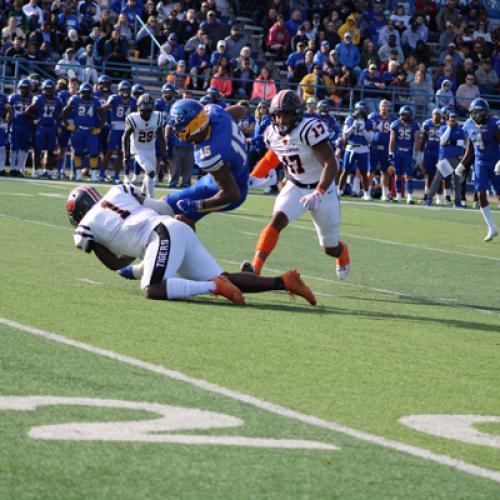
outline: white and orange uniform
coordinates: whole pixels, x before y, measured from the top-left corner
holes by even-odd
[[[75,247],[82,249],[82,242],[89,238],[102,245],[116,255],[124,255],[144,260],[144,270],[141,282],[141,289],[151,285],[173,277],[178,273],[181,277],[196,281],[208,281],[219,275],[224,271],[203,246],[192,229],[187,225],[169,216],[160,215],[153,210],[142,205],[134,195],[134,187],[130,185],[120,185],[111,188],[84,216],[75,230],[74,235]]]
[[[286,170],[286,183],[276,199],[273,213],[283,212],[291,222],[303,215],[307,211],[299,200],[304,196],[314,191],[320,179],[324,166],[318,161],[311,147],[329,139],[329,132],[326,126],[321,120],[314,118],[305,118],[288,134],[282,135],[275,124],[271,124],[264,133],[264,142],[267,148],[274,152]],[[335,185],[333,182],[321,199],[319,207],[315,210],[311,210],[311,214],[321,246],[326,248],[339,246],[340,205]]]

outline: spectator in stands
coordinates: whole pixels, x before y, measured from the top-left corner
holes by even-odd
[[[155,4],[153,0],[147,0],[144,6],[144,8],[142,13],[140,17],[143,22],[146,23],[150,16],[152,16],[156,18],[156,9]],[[142,26],[138,23],[137,27],[138,29]]]
[[[104,49],[104,56],[107,57],[117,50],[123,54],[128,53],[128,42],[125,38],[121,36],[119,30],[113,30],[110,35],[110,39],[105,42]]]
[[[72,2],[65,2],[63,11],[58,16],[57,21],[57,25],[59,29],[66,31],[72,29],[79,30],[80,26],[79,18],[77,10]]]
[[[161,24],[167,17],[167,16],[170,12],[172,10],[173,6],[170,2],[170,0],[160,0],[157,5],[156,8],[158,19],[158,20]]]
[[[24,4],[23,0],[15,0],[12,10],[9,10],[8,17],[15,17],[16,21],[16,25],[24,31],[28,30],[28,18],[23,10],[23,4]]]
[[[318,38],[318,34],[316,29],[308,19],[305,19],[302,24],[302,25],[304,29],[304,33],[308,40],[315,40]]]
[[[313,62],[324,70],[326,70],[326,67],[328,64],[330,48],[328,41],[325,40],[320,43],[320,50],[315,53]]]
[[[171,55],[177,60],[175,61],[184,60],[184,50],[182,46],[178,43],[178,38],[176,34],[177,33],[170,33],[168,36],[167,42],[171,47]]]
[[[184,19],[181,23],[181,41],[184,42],[194,36],[195,36],[199,29],[199,23],[196,18],[196,13],[194,9],[187,9],[186,15]],[[185,48],[186,52],[188,50]]]
[[[452,82],[446,79],[442,81],[441,86],[437,91],[435,97],[435,101],[436,107],[441,108],[447,106],[451,108],[455,108],[455,100],[452,89]]]
[[[170,69],[171,68],[176,68],[177,62],[175,58],[171,53],[171,46],[168,42],[163,44],[157,61],[159,66],[166,66]]]
[[[341,17],[339,13],[339,11],[334,9],[335,10],[332,10],[326,22],[329,23],[333,23],[335,31],[337,32],[340,27],[343,23],[343,19]]]
[[[284,17],[281,15],[279,15],[275,24],[271,28],[268,33],[266,42],[268,49],[272,52],[277,55],[280,60],[284,59],[286,53],[288,49],[290,42],[290,37],[288,32],[284,24]]]
[[[126,56],[119,47],[115,47],[113,52],[106,58],[107,74],[113,79],[131,79],[131,74],[132,74],[130,62]]]
[[[397,73],[397,77],[390,82],[390,88],[395,90],[393,99],[396,105],[400,106],[411,103],[410,84],[407,80],[407,74],[403,67],[399,67]]]
[[[242,62],[242,66],[238,66],[234,71],[233,75],[236,80],[233,81],[233,93],[235,98],[242,99],[250,99],[252,94],[253,84],[256,77],[255,73],[250,66],[250,60],[245,60]]]
[[[386,19],[382,11],[376,12],[374,18],[370,22],[368,35],[370,39],[374,44],[379,45],[379,39],[380,33],[386,26]],[[377,5],[382,5],[381,3]]]
[[[81,71],[82,67],[75,57],[76,53],[75,48],[69,47],[65,52],[62,58],[58,61],[54,71],[58,78],[64,78],[68,80],[74,77],[78,77],[81,81]]]
[[[450,62],[456,71],[457,67],[463,65],[464,60],[460,53],[457,52],[455,43],[450,43],[447,48],[445,52],[441,53],[439,60],[439,64],[444,64],[445,61]]]
[[[305,33],[305,30],[303,25],[301,24],[298,29],[297,32],[293,38],[292,36],[291,43],[291,50],[293,51],[297,51],[297,44],[300,42],[304,43],[304,48],[309,40]]]
[[[122,13],[118,17],[117,23],[113,26],[114,30],[119,32],[121,38],[124,38],[128,42],[132,41],[132,31],[129,24],[128,19],[126,14]]]
[[[417,61],[414,55],[410,54],[406,59],[403,65],[403,67],[405,70],[407,74],[407,81],[410,83],[414,81],[415,79],[415,74],[418,69],[418,66]]]
[[[24,39],[18,36],[17,35],[14,39],[13,45],[5,51],[5,56],[9,58],[22,58],[26,56],[26,51],[23,46]],[[6,70],[8,75],[14,75],[15,71],[15,64],[7,62]]]
[[[269,32],[269,31],[273,25],[277,22],[278,14],[279,16],[278,10],[274,9],[276,8],[271,7],[268,11],[266,16],[264,17],[262,21],[262,25],[264,32],[264,34]]]
[[[478,66],[487,56],[487,52],[485,44],[482,39],[478,39],[473,42],[472,50],[468,56],[473,60],[475,65]]]
[[[222,55],[224,55],[228,56],[226,49],[226,42],[223,40],[219,40],[217,43],[215,52],[214,50],[210,57],[210,64],[212,67],[217,65],[219,64],[219,60]]]
[[[184,45],[185,54],[190,54],[195,51],[199,44],[204,44],[208,48],[210,45],[210,41],[207,34],[205,33],[203,29],[199,28],[195,35],[190,38]]]
[[[400,46],[396,42],[396,37],[394,34],[390,34],[386,43],[385,43],[379,48],[378,55],[383,63],[384,62],[388,61],[392,52],[397,51],[397,60],[400,65],[405,61],[403,52]]]
[[[446,7],[440,9],[435,19],[436,24],[438,31],[445,31],[447,28],[447,23],[451,23],[453,26],[457,26],[460,22],[462,18],[458,11],[456,9],[456,0],[448,0]]]
[[[324,39],[328,41],[330,45],[330,47],[334,47],[339,43],[341,42],[341,39],[338,34],[335,25],[336,24],[332,21],[327,21],[325,25],[324,38]]]
[[[338,55],[335,49],[332,49],[329,54],[328,69],[327,71],[328,75],[332,81],[335,81],[335,77],[342,74],[342,64],[340,64]],[[309,70],[311,73],[312,66]]]
[[[475,74],[474,64],[471,58],[466,58],[463,65],[458,67],[456,73],[457,84],[460,85],[465,83],[466,77],[470,75],[474,76]]]
[[[98,4],[92,0],[84,0],[79,3],[78,7],[78,11],[80,16],[80,24],[81,34],[88,35],[97,21],[99,20],[100,16],[100,8]]]
[[[34,26],[37,30],[42,24],[44,20],[44,16],[42,10],[38,5],[38,0],[29,0],[29,3],[25,5],[22,9],[24,13],[28,19],[28,23],[30,27]]]
[[[136,49],[139,53],[139,57],[143,58],[147,58],[151,57],[154,58],[157,51],[157,47],[151,35],[157,38],[161,38],[161,29],[158,23],[155,15],[149,15],[146,25],[140,28],[135,37]]]
[[[255,103],[262,100],[269,101],[276,95],[277,91],[275,83],[271,76],[269,69],[265,66],[260,69],[260,74],[255,80],[252,87],[251,102]]]
[[[388,19],[384,28],[379,31],[378,42],[378,46],[380,47],[387,43],[390,35],[394,35],[396,38],[396,44],[400,46],[400,35],[399,31],[395,27],[393,20]]]
[[[454,43],[456,38],[455,27],[451,22],[447,22],[445,30],[444,28],[439,36],[439,49],[440,53],[444,52],[447,48],[450,43]]]
[[[361,36],[360,32],[356,24],[356,20],[354,14],[350,14],[347,18],[345,23],[339,28],[337,32],[340,38],[340,39],[344,39],[345,33],[350,33],[351,37],[352,43],[357,46],[360,42]]]
[[[410,26],[402,34],[401,39],[401,43],[403,50],[406,55],[415,50],[417,46],[417,42],[421,40],[425,42],[427,39],[427,35],[425,25],[423,24],[423,20],[421,16],[417,16],[416,18],[411,21]],[[419,20],[422,20],[420,24]]]
[[[187,74],[186,61],[182,60],[177,61],[177,65],[174,72],[167,76],[167,83],[171,83],[175,88],[177,92],[188,89],[191,84],[191,78]]]
[[[304,41],[299,41],[296,47],[296,51],[291,53],[288,57],[286,62],[288,74],[287,75],[288,78],[291,78],[295,69],[297,63],[305,61],[305,45]]]
[[[396,79],[398,75],[399,63],[395,60],[390,60],[387,65],[387,69],[383,74],[383,80],[386,84],[386,87],[388,84],[389,86],[392,81]]]
[[[343,65],[341,69],[341,74],[335,77],[334,83],[336,87],[336,91],[335,93],[337,98],[334,100],[336,104],[340,104],[343,101],[349,98],[350,94],[350,90],[354,83],[355,78],[347,66]]]
[[[201,23],[200,26],[207,34],[212,44],[210,48],[213,49],[215,48],[215,43],[219,40],[224,39],[226,35],[226,26],[221,23],[216,17],[216,12],[213,10],[208,10],[206,20]]]
[[[428,66],[430,62],[431,56],[430,50],[427,44],[423,41],[419,40],[417,43],[415,51],[413,51],[413,55],[416,57],[417,61],[418,64],[422,63]]]
[[[8,40],[13,41],[15,37],[19,37],[24,40],[26,36],[25,31],[18,26],[16,22],[16,17],[11,15],[8,19],[7,26],[2,29],[2,40],[4,41]]]
[[[370,60],[375,59],[377,66],[380,64],[380,59],[377,52],[375,44],[369,39],[365,39],[362,46],[361,53],[361,61],[360,66],[363,68],[367,68]]]
[[[492,95],[496,93],[496,90],[499,83],[499,77],[495,70],[493,69],[492,64],[492,60],[486,57],[479,66],[475,73],[475,77],[481,93],[483,95]]]
[[[37,30],[31,33],[29,39],[30,42],[34,42],[37,46],[41,46],[44,42],[49,44],[51,51],[58,52],[58,40],[56,32],[51,26],[50,22],[47,20],[45,20],[40,29]]]
[[[366,103],[369,113],[373,112],[377,112],[379,101],[385,97],[384,91],[386,87],[385,83],[380,75],[376,64],[372,62],[369,66],[367,72],[363,71],[360,75],[358,85],[363,89],[362,98]]]
[[[475,78],[473,74],[470,74],[465,77],[465,83],[461,84],[458,88],[456,94],[456,109],[460,116],[464,116],[468,115],[470,104],[472,101],[480,96],[480,92],[479,88],[475,83]]]
[[[82,84],[88,82],[93,84],[97,83],[99,75],[98,76],[97,66],[101,63],[100,58],[95,55],[93,45],[88,43],[85,47],[85,53],[77,59],[79,63],[82,67],[82,71],[80,72]]]
[[[476,29],[473,33],[473,39],[476,40],[480,38],[481,39],[485,42],[488,43],[492,43],[491,33],[488,31],[487,24],[486,20],[481,19],[477,23]]]
[[[123,15],[126,17],[129,26],[131,31],[135,31],[136,21],[136,16],[141,17],[144,7],[141,1],[137,2],[137,0],[127,0],[127,3],[121,8],[119,18]]]
[[[410,27],[410,16],[406,13],[404,5],[398,4],[393,14],[390,15],[390,20],[394,21],[394,26],[400,33],[400,34]]]
[[[318,101],[324,99],[328,96],[333,96],[335,92],[334,82],[330,78],[323,70],[321,66],[315,63],[313,67],[313,72],[305,76],[300,83],[302,97],[305,102],[310,98],[314,98]]]
[[[434,91],[432,85],[426,80],[424,71],[420,69],[415,74],[415,81],[410,83],[410,87],[412,106],[413,111],[414,109],[415,116],[427,117],[432,111],[433,107]]]
[[[241,33],[241,27],[237,24],[231,26],[230,35],[225,38],[226,51],[229,57],[232,61],[238,58],[239,55],[242,48],[249,45],[250,41],[247,36]]]
[[[196,50],[191,55],[189,59],[189,71],[191,75],[192,87],[196,90],[206,89],[208,87],[210,72],[210,60],[207,54],[207,50],[205,44],[199,44]]]
[[[252,139],[249,142],[249,160],[250,168],[253,168],[257,162],[262,157],[266,150],[263,138],[265,130],[271,123],[271,118],[269,114],[269,102],[261,99],[256,107],[255,112],[255,123],[256,123]]]
[[[439,69],[437,73],[436,78],[435,88],[438,89],[442,88],[442,84],[444,80],[449,80],[451,84],[451,92],[455,92],[457,87],[457,83],[453,68],[451,63],[446,62],[444,66],[440,69]]]
[[[99,28],[99,30],[105,37],[110,36],[113,30],[113,26],[111,21],[110,18],[110,11],[107,9],[103,9],[99,20],[97,24]]]
[[[232,82],[230,78],[232,77],[231,68],[229,64],[225,66],[221,65],[214,66],[213,71],[214,75],[210,82],[210,87],[218,89],[223,98],[227,98],[231,97],[233,91],[232,86]],[[228,63],[227,57],[223,56],[220,60],[221,64],[225,58]]]
[[[254,60],[253,59],[252,60],[250,47],[243,47],[240,51],[240,55],[238,59],[233,62],[238,66],[242,66],[244,61],[246,61],[246,60],[250,61],[250,66],[253,71],[256,72],[258,71],[257,67]]]
[[[339,59],[339,62],[342,66],[346,66],[350,72],[358,73],[360,70],[360,53],[358,47],[352,43],[352,37],[348,31],[343,38],[343,42],[334,47]]]
[[[285,26],[290,36],[290,37],[294,37],[302,23],[302,15],[300,10],[295,9],[291,13],[290,18],[289,20],[285,22]]]

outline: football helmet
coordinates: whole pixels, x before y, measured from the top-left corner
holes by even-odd
[[[117,90],[120,96],[125,97],[129,97],[131,93],[131,85],[129,81],[127,80],[122,80],[118,85]]]
[[[48,79],[49,80],[45,80],[42,84],[41,89],[44,93],[46,96],[51,97],[55,94],[55,85],[53,81]]]
[[[17,89],[21,96],[26,97],[28,94],[30,89],[31,83],[28,79],[24,79],[20,80],[17,86]]]
[[[400,108],[400,109],[398,113],[399,118],[403,121],[410,122],[413,114],[410,106],[406,105],[405,105]]]
[[[490,109],[489,104],[486,100],[481,98],[477,98],[472,101],[469,108],[470,117],[476,124],[480,125],[486,123],[489,115]]]
[[[85,83],[81,85],[79,89],[79,94],[81,94],[81,97],[87,99],[87,100],[91,98],[92,94],[92,87],[90,83]]]
[[[366,119],[368,115],[368,109],[364,101],[360,101],[355,104],[353,115],[355,119]]]
[[[151,115],[154,110],[155,104],[153,99],[149,93],[144,93],[146,94],[141,95],[137,102],[137,108],[139,112],[142,119],[146,121],[150,119]]]
[[[145,93],[145,89],[143,85],[139,84],[136,84],[132,86],[131,92],[133,96],[137,99]]]
[[[67,199],[66,204],[66,210],[68,214],[70,223],[76,227],[85,215],[102,197],[93,187],[82,185],[72,190]]]
[[[106,75],[101,75],[98,79],[98,81],[97,82],[100,88],[101,89],[105,88],[110,89],[112,84],[112,81],[110,77]]]
[[[300,122],[303,119],[304,109],[303,101],[295,91],[288,89],[279,91],[272,99],[270,107],[270,114],[275,124],[276,116],[283,113],[289,113],[292,118],[289,124],[285,123],[276,124],[281,134],[289,134]]]
[[[221,95],[219,89],[218,89],[215,87],[209,87],[206,92],[208,94],[213,96],[214,100],[215,101],[220,98]]]
[[[440,109],[441,115],[447,119],[448,119],[450,112],[452,112],[454,111],[454,107],[450,105],[446,105],[448,106],[444,106]]]
[[[214,104],[213,96],[209,94],[202,96],[199,101],[203,106],[210,104]]]
[[[325,118],[329,116],[334,119],[335,119],[333,115],[333,109],[332,104],[330,100],[324,99],[325,100],[320,100],[317,105],[316,109],[319,115],[323,118]]]
[[[208,115],[201,103],[191,99],[182,99],[175,102],[170,109],[170,122],[174,131],[179,138],[184,141],[189,141],[194,136],[206,129],[209,124],[209,120]]]

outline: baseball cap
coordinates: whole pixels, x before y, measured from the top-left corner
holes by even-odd
[[[371,64],[369,67],[370,70],[377,70],[377,66],[375,64]]]
[[[236,24],[232,26],[231,29],[233,31],[240,31],[241,29],[240,25]]]
[[[299,41],[298,43],[297,41],[297,46],[301,46],[305,47],[305,42],[303,41]]]
[[[335,49],[332,49],[329,53],[329,55],[336,55],[337,53]]]
[[[178,66],[183,65],[181,66],[186,66],[186,64],[185,60],[179,60],[177,63]]]
[[[224,46],[224,47],[226,46],[226,42],[224,40],[220,40],[217,42],[217,46]]]
[[[206,46],[203,44],[198,44],[197,48],[200,49],[206,50]]]
[[[170,33],[168,36],[168,40],[177,40],[177,35],[174,33]]]
[[[346,39],[352,39],[352,35],[348,32],[346,33],[345,33],[343,38]]]
[[[455,43],[451,42],[448,44],[448,47],[454,47],[455,48],[456,47]]]
[[[207,17],[212,16],[216,17],[214,16],[216,16],[216,12],[213,10],[211,10],[207,12]]]
[[[78,33],[75,29],[72,29],[68,30],[68,37],[70,41],[77,41],[78,39]]]
[[[75,52],[75,49],[72,47],[70,47],[66,49],[65,53],[74,52]]]
[[[325,47],[329,47],[330,45],[328,41],[327,40],[323,40],[321,43],[321,46]]]

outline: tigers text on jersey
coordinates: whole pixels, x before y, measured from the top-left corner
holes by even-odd
[[[131,137],[131,146],[133,151],[140,152],[149,149],[155,145],[156,134],[159,127],[162,127],[164,120],[162,112],[157,111],[153,111],[150,118],[147,122],[140,117],[140,112],[136,112],[129,114],[126,118],[125,123],[127,129],[132,129],[133,133]]]
[[[288,174],[294,179],[303,184],[312,184],[318,182],[324,167],[318,160],[311,147],[329,139],[329,132],[325,123],[315,118],[304,118],[288,135],[281,135],[276,125],[272,124],[267,128],[264,134],[264,141],[267,147],[275,153],[286,168]]]
[[[82,240],[89,237],[105,247],[116,255],[125,255],[142,259],[146,248],[151,238],[153,230],[166,216],[159,216],[157,212],[143,206],[134,196],[134,187],[129,185],[120,185],[111,188],[104,197],[97,202],[87,213],[80,222],[74,233],[75,247],[82,248]]]

